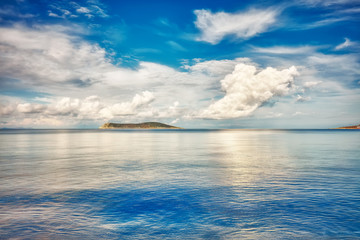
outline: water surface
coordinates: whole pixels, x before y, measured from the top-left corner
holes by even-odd
[[[360,131],[354,130],[160,130],[149,131],[129,130],[1,130],[0,138],[0,239],[206,239],[360,239]]]

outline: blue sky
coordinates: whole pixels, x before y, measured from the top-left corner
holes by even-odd
[[[105,122],[131,122],[158,121],[188,128],[331,128],[360,122],[360,64],[359,60],[360,40],[360,1],[340,0],[304,0],[293,3],[278,1],[105,1],[94,0],[74,1],[29,1],[25,0],[9,1],[0,2],[0,127],[66,128],[81,127],[89,128],[96,127]]]

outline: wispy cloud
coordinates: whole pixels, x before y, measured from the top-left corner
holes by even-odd
[[[351,47],[356,45],[356,43],[351,41],[347,38],[345,38],[345,42],[344,42],[340,44],[335,47],[335,50],[340,50]]]
[[[313,46],[289,47],[283,46],[275,46],[273,47],[262,48],[260,47],[253,47],[253,49],[255,52],[271,54],[281,54],[279,55],[286,54],[290,55],[297,54],[309,54],[307,53],[312,52],[317,48]]]
[[[307,81],[309,82],[305,82],[303,86],[306,88],[312,88],[322,83],[322,81]]]
[[[350,5],[359,4],[360,2],[359,0],[301,0],[297,3],[304,4],[311,6],[323,6],[327,7],[332,6]]]
[[[331,17],[317,21],[311,23],[305,24],[301,27],[299,28],[302,29],[311,29],[326,26],[341,22],[348,21],[352,19],[352,17],[346,16],[342,17]]]
[[[195,22],[195,26],[200,30],[201,34],[197,39],[199,41],[203,41],[208,42],[212,44],[216,44],[220,42],[225,36],[232,35],[239,39],[246,39],[254,36],[268,30],[270,26],[276,22],[276,18],[279,12],[274,9],[270,9],[258,10],[252,9],[245,12],[235,13],[230,13],[222,12],[212,13],[211,11],[202,9],[203,10],[195,10],[194,12],[197,18]]]
[[[297,102],[304,102],[312,100],[310,99],[312,98],[308,96],[298,95],[297,94],[296,101]]]
[[[36,15],[28,13],[23,14],[16,8],[13,6],[9,6],[9,5],[2,8],[0,8],[0,17],[3,16],[7,16],[21,18],[31,18],[36,16]]]
[[[182,46],[178,43],[174,41],[167,41],[166,43],[170,46],[175,50],[180,51],[187,51],[187,49]]]

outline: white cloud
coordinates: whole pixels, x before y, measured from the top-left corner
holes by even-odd
[[[1,21],[1,16],[8,16],[18,18],[33,18],[37,15],[27,13],[25,14],[20,13],[19,10],[14,7],[10,5],[5,5],[7,4],[3,5],[2,5],[0,9],[0,19]]]
[[[79,13],[89,13],[92,11],[85,7],[79,7],[79,8],[75,10]]]
[[[180,120],[178,118],[170,122],[170,124],[175,124]]]
[[[312,100],[311,99],[311,97],[307,96],[309,97],[298,95],[297,94],[296,101],[297,102],[304,102]]]
[[[352,54],[336,55],[316,53],[306,58],[308,66],[315,68],[319,72],[323,72],[328,79],[338,79],[340,76],[342,82],[350,82],[359,77],[360,73],[360,65],[358,59],[359,59],[357,54]]]
[[[100,6],[92,4],[91,6],[90,4],[90,8],[94,9],[93,10],[93,12],[95,12],[97,16],[105,18],[109,17],[109,16],[104,9],[103,10]]]
[[[36,104],[24,103],[22,104],[18,104],[17,109],[18,112],[23,113],[41,113],[44,109],[45,111],[46,107],[40,104]]]
[[[201,31],[201,36],[196,39],[199,41],[203,41],[208,42],[212,44],[216,44],[220,42],[225,36],[230,35],[234,35],[240,39],[245,39],[249,38],[266,31],[271,25],[275,23],[278,12],[272,9],[260,10],[250,10],[246,12],[238,13],[230,13],[222,12],[212,13],[211,11],[202,9],[204,10],[195,10],[194,12],[197,18],[195,22],[196,27]]]
[[[201,93],[215,81],[219,80],[233,69],[233,60],[212,62],[211,66],[220,65],[210,70],[213,76],[208,76],[205,71],[201,72],[195,70],[197,64],[202,64],[201,62],[194,64],[194,72],[189,68],[189,72],[179,71],[164,65],[148,62],[140,62],[137,69],[124,68],[112,64],[105,50],[97,45],[88,43],[77,36],[76,28],[68,28],[57,25],[53,26],[39,26],[35,29],[31,29],[21,26],[17,26],[10,28],[0,28],[0,73],[2,77],[20,80],[13,83],[19,88],[26,88],[35,91],[44,91],[53,95],[62,95],[65,90],[69,97],[85,98],[90,95],[106,96],[112,98],[114,102],[123,101],[124,97],[131,97],[135,91],[150,90],[167,102],[172,102],[174,97],[181,99],[184,95],[188,96],[185,101],[195,101]],[[189,85],[193,86],[189,91]],[[205,61],[203,65],[209,64]]]
[[[166,43],[174,49],[180,51],[186,51],[188,50],[176,42],[174,41],[167,41]]]
[[[100,17],[104,18],[108,17],[108,16],[106,12],[103,8],[100,8],[104,5],[99,2],[94,2],[88,1],[84,3],[86,5],[82,6],[74,1],[70,1],[68,2],[65,1],[61,2],[55,2],[48,6],[52,9],[47,12],[49,12],[49,16],[67,19],[68,18],[73,18],[77,17],[86,16],[87,18]]]
[[[134,97],[131,102],[118,103],[108,107],[102,109],[99,113],[106,118],[112,118],[115,116],[120,116],[133,115],[139,113],[136,111],[141,108],[146,107],[152,102],[155,100],[154,94],[148,91],[144,91],[141,95],[137,94]]]
[[[298,75],[296,68],[294,67],[280,71],[270,67],[256,73],[256,69],[254,66],[243,64],[238,64],[233,72],[225,77],[221,82],[222,88],[225,93],[225,96],[212,104],[206,109],[200,113],[197,117],[201,118],[220,119],[237,118],[247,116],[254,112],[262,103],[266,102],[275,96],[282,96],[289,93],[294,77]]]
[[[335,50],[340,50],[346,48],[347,48],[354,45],[354,42],[351,41],[347,38],[345,38],[345,42],[342,43],[335,47]]]
[[[344,11],[344,16],[343,16],[337,12],[335,13],[337,14],[323,16],[320,20],[312,22],[295,24],[289,27],[289,29],[298,30],[305,30],[317,28],[326,26],[342,22],[354,20],[353,16],[347,16]]]
[[[111,119],[117,116],[139,115],[143,111],[147,111],[149,106],[155,99],[154,94],[148,91],[145,91],[140,94],[136,94],[131,101],[113,104],[109,104],[102,100],[97,96],[90,96],[83,99],[66,97],[53,99],[44,104],[32,103],[27,102],[17,104],[15,108],[11,105],[0,105],[0,111],[3,116],[11,114],[14,114],[18,116],[23,116],[28,119],[34,118],[55,119],[62,122],[64,118],[70,118],[70,120],[76,119],[79,120],[87,119],[96,120],[96,119],[105,120]],[[33,114],[36,116],[31,117]]]
[[[37,127],[41,128],[48,127],[63,127],[65,123],[62,121],[58,119],[49,117],[38,116],[37,118],[26,118],[28,117],[23,118],[19,121],[14,123],[15,122],[11,122],[7,124],[10,126],[14,126],[31,127]]]
[[[294,113],[293,112],[292,116],[299,116],[306,115],[308,114],[298,111]]]
[[[306,82],[302,85],[306,88],[311,88],[320,84],[321,83],[323,82],[321,81],[309,81],[307,82]]]
[[[315,48],[313,47],[308,46],[298,47],[288,47],[280,46],[276,46],[274,47],[270,47],[266,48],[256,47],[253,48],[255,52],[271,54],[289,54],[287,55],[296,54],[307,54],[314,51]]]
[[[14,105],[13,104],[5,103],[7,104],[1,103],[0,104],[0,116],[4,116],[11,115],[16,109]]]
[[[186,64],[182,67],[194,73],[200,73],[205,74],[209,76],[218,76],[223,77],[227,74],[232,72],[233,71],[235,66],[240,63],[251,63],[251,60],[248,58],[237,58],[233,60],[217,60],[201,61],[197,61],[195,64],[191,65]]]
[[[49,11],[48,14],[48,16],[52,17],[61,18],[63,17],[58,15],[59,14],[54,13],[51,11]]]
[[[11,79],[11,87],[44,93],[29,99],[19,97],[1,105],[2,125],[11,123],[19,125],[24,121],[30,124],[32,119],[34,124],[46,123],[61,124],[65,126],[73,126],[80,122],[88,121],[97,124],[106,120],[135,122],[153,120],[169,122],[179,119],[182,124],[184,119],[197,118],[227,119],[248,116],[253,113],[261,118],[267,117],[266,112],[283,113],[270,115],[278,117],[289,116],[296,110],[306,112],[309,107],[312,112],[316,112],[315,106],[321,106],[319,96],[340,95],[349,102],[358,100],[358,95],[352,93],[352,99],[344,83],[350,83],[355,79],[358,83],[359,69],[358,56],[354,54],[322,54],[316,51],[317,47],[305,46],[299,48],[280,46],[267,49],[261,48],[251,52],[252,59],[246,58],[238,58],[230,60],[208,60],[196,59],[185,61],[182,69],[178,70],[161,64],[141,61],[136,69],[126,68],[113,64],[105,50],[97,45],[85,41],[80,37],[84,30],[56,25],[40,26],[31,29],[23,26],[0,27],[0,75],[5,79]],[[267,69],[249,74],[247,79],[240,77],[241,73],[235,66],[243,64],[245,72],[251,68],[259,67],[255,62],[259,63],[263,66],[274,66],[271,71]],[[290,65],[295,65],[301,74],[297,81],[298,88],[290,88],[295,72],[287,74],[277,69],[291,70]],[[294,100],[298,94],[302,96],[305,92],[313,97],[311,103],[295,104]],[[273,97],[286,95],[295,92],[295,96],[287,98],[278,98],[276,104],[271,104]],[[283,91],[278,91],[275,83],[283,87]],[[6,100],[8,96],[0,96],[2,103]],[[7,85],[2,82],[1,88]],[[331,81],[338,84],[331,85]],[[293,55],[287,56],[284,53]]]
[[[45,27],[40,27],[36,30],[18,26],[12,28],[0,28],[0,72],[3,77],[9,77],[21,79],[27,79],[27,84],[32,84],[41,82],[51,84],[62,83],[73,80],[88,81],[93,82],[97,76],[98,71],[94,72],[88,70],[92,69],[97,69],[114,68],[106,59],[104,50],[96,45],[92,45],[81,41],[76,37],[68,34],[65,32],[72,30],[55,26],[51,30]]]
[[[263,117],[266,118],[279,118],[284,116],[284,114],[283,113],[273,112],[269,112],[268,114]]]
[[[352,5],[356,3],[360,3],[360,1],[358,0],[301,0],[300,3],[304,3],[309,5],[312,6],[325,6],[327,7],[337,5],[345,5],[349,4]]]
[[[111,118],[123,114],[128,114],[135,117],[177,118],[193,109],[205,107],[209,98],[220,93],[219,80],[232,71],[238,62],[252,62],[244,57],[232,60],[212,60],[208,61],[192,60],[193,64],[188,64],[180,71],[164,65],[148,62],[139,62],[138,68],[134,69],[124,68],[112,64],[107,55],[105,50],[96,45],[84,41],[78,36],[83,30],[55,25],[51,26],[36,26],[33,30],[17,24],[17,26],[0,29],[0,73],[2,77],[17,80],[12,82],[12,86],[19,89],[27,89],[34,92],[42,92],[47,94],[46,99],[36,96],[33,101],[45,103],[47,109],[41,112],[47,116],[66,116],[70,119],[97,119],[101,117]],[[142,95],[129,102],[125,101],[133,96],[137,92],[147,90],[157,97],[156,106],[134,107],[142,105],[140,99],[153,101],[149,94]],[[102,101],[94,99],[86,99],[92,95],[97,95]],[[82,111],[86,105],[95,111]],[[182,102],[175,106],[169,106],[169,102]],[[37,111],[32,104],[27,112]],[[21,113],[17,111],[15,115]]]

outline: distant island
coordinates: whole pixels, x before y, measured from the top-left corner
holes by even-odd
[[[335,129],[360,129],[360,123],[359,125],[349,126],[341,127]]]
[[[157,122],[145,122],[143,123],[137,123],[139,124],[133,123],[126,123],[122,124],[118,123],[106,123],[99,127],[101,129],[181,129],[181,128]]]

